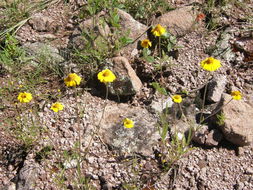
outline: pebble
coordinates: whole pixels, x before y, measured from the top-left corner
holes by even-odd
[[[247,168],[245,172],[245,173],[249,175],[253,175],[253,168]]]

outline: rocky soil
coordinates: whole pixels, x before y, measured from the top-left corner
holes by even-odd
[[[253,1],[246,1],[247,7],[227,7],[226,14],[219,18],[220,27],[215,30],[207,30],[206,20],[195,20],[201,11],[201,1],[169,1],[175,9],[153,19],[153,25],[159,23],[167,28],[177,39],[179,48],[171,54],[170,58],[163,62],[163,72],[162,76],[158,74],[153,63],[148,63],[141,59],[137,41],[125,47],[116,55],[105,61],[112,70],[128,80],[123,80],[109,87],[110,97],[105,99],[104,87],[98,86],[96,80],[79,87],[75,90],[70,88],[66,89],[62,81],[53,81],[42,88],[37,89],[38,112],[25,111],[20,115],[38,118],[43,136],[27,151],[22,144],[7,129],[15,128],[15,123],[8,123],[6,118],[16,117],[12,102],[0,100],[0,104],[11,109],[0,109],[0,189],[11,190],[24,190],[93,189],[156,189],[163,190],[170,189],[181,190],[185,189],[198,190],[253,190],[253,51],[252,22],[250,31],[250,24],[241,19],[246,15],[253,17]],[[62,66],[66,72],[71,70],[82,75],[75,62],[64,55],[61,51],[72,48],[84,48],[80,30],[94,30],[88,19],[76,20],[75,16],[82,6],[86,6],[84,1],[72,1],[67,4],[59,2],[32,16],[30,20],[18,30],[17,37],[22,47],[26,49],[27,53],[35,57],[45,50],[50,56],[51,61]],[[149,84],[154,81],[158,82],[172,94],[184,91],[190,92],[182,104],[182,108],[187,118],[197,124],[197,119],[200,108],[199,103],[204,85],[208,83],[207,94],[207,108],[204,113],[208,116],[221,107],[220,111],[226,115],[222,124],[217,125],[217,117],[210,117],[207,124],[202,126],[200,130],[196,132],[190,145],[191,149],[169,168],[163,168],[161,137],[158,132],[157,125],[160,119],[158,114],[167,107],[176,115],[181,111],[172,101],[169,96],[160,96]],[[130,30],[130,38],[142,40],[147,37],[146,33],[140,37],[149,27],[135,19],[123,10],[119,10],[122,31]],[[55,93],[65,93],[58,101],[62,102],[65,106],[63,111],[56,114],[50,110],[51,102],[45,100],[39,96],[48,91],[50,87],[54,87]],[[207,76],[207,72],[199,68],[199,62],[209,56],[213,56],[221,61],[222,67],[212,76]],[[186,135],[189,129],[188,123],[182,122],[177,118],[168,116],[168,120],[171,124],[168,136],[173,136],[176,130]],[[233,90],[240,90],[243,95],[242,100],[224,106],[230,99],[229,93]],[[125,117],[135,120],[135,127],[131,129],[124,128],[122,122]],[[1,87],[8,85],[8,75],[0,75],[0,81]],[[101,35],[107,37],[110,26],[106,30],[100,31]],[[102,11],[98,16],[102,18],[106,13]],[[120,99],[115,98],[114,94],[120,94]],[[82,153],[81,157],[76,156],[78,151]],[[81,187],[81,178],[86,186]],[[170,143],[170,137],[165,142]],[[81,143],[77,144],[80,139]]]

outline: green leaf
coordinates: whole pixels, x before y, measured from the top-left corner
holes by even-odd
[[[143,58],[145,59],[145,60],[150,63],[154,62],[155,60],[153,56],[147,56]]]

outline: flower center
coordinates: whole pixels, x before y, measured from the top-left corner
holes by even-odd
[[[236,91],[232,92],[233,97],[234,96],[236,96],[240,95],[240,92],[239,91]]]
[[[21,97],[24,99],[27,97],[26,94],[23,94]]]
[[[207,59],[205,63],[208,64],[212,64],[213,62],[213,58],[208,58],[210,59]]]
[[[107,71],[106,70],[103,74],[103,77],[109,77],[110,75],[111,74]]]
[[[175,95],[174,98],[176,99],[180,99],[180,96],[179,95]]]

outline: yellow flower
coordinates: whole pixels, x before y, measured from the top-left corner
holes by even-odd
[[[241,98],[241,92],[239,91],[233,91],[232,90],[231,95],[234,100],[240,100]]]
[[[64,80],[65,83],[67,87],[70,87],[80,85],[80,83],[82,79],[81,77],[74,73],[70,73]]]
[[[166,29],[159,24],[158,23],[155,27],[155,29],[154,27],[151,31],[154,36],[159,36],[157,37],[162,36],[165,32],[166,34]]]
[[[30,93],[23,92],[19,93],[17,100],[18,99],[21,103],[27,103],[31,101],[32,99],[32,94]]]
[[[143,48],[147,48],[152,46],[152,44],[150,40],[149,39],[145,39],[141,41],[141,45]]]
[[[208,57],[210,58],[207,58],[200,62],[201,67],[205,70],[210,71],[214,71],[221,67],[221,65],[220,61],[212,57]]]
[[[106,69],[98,73],[97,78],[98,76],[98,80],[100,80],[100,82],[104,83],[113,82],[116,78],[116,77],[112,71],[108,69]]]
[[[124,127],[129,128],[130,128],[134,127],[134,123],[131,119],[125,118],[123,121]]]
[[[54,102],[56,103],[52,104],[51,108],[49,108],[55,112],[57,112],[63,110],[64,106],[60,103],[58,102]]]
[[[173,95],[172,98],[173,102],[177,103],[181,103],[182,102],[182,98],[181,95]]]

